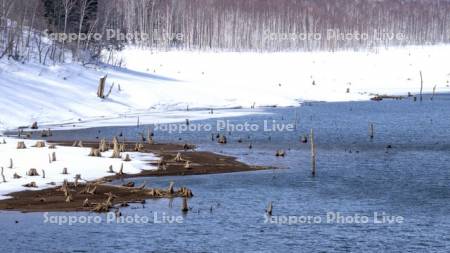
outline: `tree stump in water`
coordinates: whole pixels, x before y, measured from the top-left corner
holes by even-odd
[[[273,207],[272,202],[273,201],[270,201],[266,211],[266,212],[270,217],[272,214]]]
[[[276,155],[276,157],[284,157],[286,155],[284,150],[277,150]]]
[[[169,193],[172,194],[174,193],[174,182],[170,182],[170,184],[168,190]]]
[[[183,199],[182,209],[183,210],[181,211],[185,213],[189,211],[187,199],[185,196]]]
[[[301,139],[302,144],[303,143],[307,143],[308,141],[308,140],[307,136],[302,136]]]
[[[227,144],[227,139],[225,135],[221,135],[219,138],[218,143],[221,144]]]

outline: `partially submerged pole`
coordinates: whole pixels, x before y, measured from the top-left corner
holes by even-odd
[[[369,128],[369,135],[370,139],[373,139],[374,137],[374,127],[373,123],[370,123]]]
[[[310,138],[311,148],[311,152],[312,170],[312,176],[314,177],[316,174],[316,154],[314,138],[314,134],[313,129],[311,129]]]
[[[432,96],[430,100],[433,100],[436,92],[436,84],[433,88]]]
[[[422,94],[423,92],[423,80],[422,71],[420,71],[421,88],[420,89],[420,102],[422,102],[423,98]]]
[[[182,212],[185,213],[189,211],[187,199],[187,197],[184,197],[183,200],[182,208]]]
[[[266,212],[269,216],[273,216],[272,215],[273,206],[272,201],[270,201],[268,206],[266,210]]]
[[[173,193],[174,195],[174,182],[170,182],[170,184],[168,188],[168,193],[172,195]]]

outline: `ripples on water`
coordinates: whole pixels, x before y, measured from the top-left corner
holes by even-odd
[[[162,142],[196,143],[202,149],[233,155],[248,163],[277,166],[283,170],[229,174],[146,179],[150,186],[166,187],[171,180],[191,188],[196,196],[189,203],[193,210],[186,215],[182,224],[112,224],[63,226],[43,224],[43,213],[23,214],[3,212],[0,216],[2,231],[0,242],[2,251],[61,251],[84,252],[96,251],[159,252],[167,251],[210,252],[233,252],[252,251],[256,252],[317,251],[437,251],[448,252],[450,248],[450,189],[450,95],[438,95],[432,103],[427,96],[422,104],[411,100],[395,101],[339,103],[311,103],[299,108],[273,108],[266,110],[272,114],[228,119],[232,124],[247,122],[261,125],[266,120],[282,123],[299,122],[296,131],[275,133],[261,132],[233,132],[228,137],[229,144],[224,146],[211,141],[211,132],[188,132],[177,136],[155,131],[155,140]],[[339,224],[333,223],[282,225],[264,223],[264,211],[269,201],[274,203],[274,216],[320,216],[324,220],[327,212],[339,212],[345,215],[364,215],[372,217],[374,212],[385,212],[389,215],[403,216],[405,220],[403,224]],[[94,139],[98,137],[110,137],[122,132],[128,140],[136,139],[139,131],[144,131],[147,127],[116,127],[110,128],[90,129],[55,133],[53,139]],[[121,210],[124,215],[146,215],[153,218],[154,213],[180,216],[181,200],[175,199],[171,208],[168,200],[148,201],[144,209],[140,204]],[[315,130],[318,158],[318,177],[310,177],[310,145],[300,143],[300,135],[308,134],[311,127]],[[375,124],[375,138],[371,141],[368,135],[369,121]],[[276,158],[273,153],[280,148],[288,150],[286,158]],[[216,120],[207,120],[200,123],[216,125]],[[135,183],[140,184],[145,179],[137,179]],[[251,142],[254,149],[247,149]],[[86,215],[77,213],[67,215]],[[393,149],[386,149],[389,144]]]

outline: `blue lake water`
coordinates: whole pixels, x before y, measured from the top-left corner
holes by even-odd
[[[265,115],[228,118],[230,126],[247,123],[259,126],[259,131],[220,131],[227,136],[228,144],[220,145],[210,139],[217,133],[217,119],[198,122],[189,122],[191,126],[200,124],[213,126],[211,131],[188,131],[177,135],[155,129],[155,140],[161,142],[196,143],[200,149],[232,155],[247,163],[274,166],[283,169],[258,172],[162,178],[133,179],[138,185],[145,180],[149,186],[165,187],[173,180],[177,186],[186,186],[192,189],[195,196],[188,202],[192,210],[186,215],[181,214],[181,200],[150,200],[144,205],[135,205],[121,209],[123,216],[130,218],[136,214],[147,223],[120,223],[107,221],[107,216],[87,213],[52,213],[48,215],[76,216],[78,222],[74,225],[45,223],[44,213],[23,214],[14,212],[0,212],[1,233],[0,246],[3,252],[199,252],[286,252],[297,251],[346,252],[350,251],[381,252],[429,251],[436,252],[450,252],[450,95],[438,95],[432,102],[427,96],[422,103],[410,100],[373,102],[309,103],[297,108],[268,108]],[[98,128],[54,133],[53,139],[92,139],[122,134],[128,140],[135,140],[148,126],[130,127]],[[309,134],[310,128],[314,129],[317,152],[317,177],[311,177],[310,145],[300,143],[300,136]],[[295,124],[295,131],[264,132],[264,121],[270,125],[274,122],[280,125]],[[273,216],[268,222],[264,211],[271,200],[273,204]],[[181,219],[180,223],[161,222],[164,215]],[[102,220],[98,223],[82,223],[85,215]],[[276,158],[274,154],[277,149],[286,149],[286,158]],[[388,224],[385,216],[393,216],[404,221]],[[374,139],[369,138],[369,123],[374,123]],[[358,217],[367,217],[368,222],[357,222]],[[338,215],[343,219],[332,219],[331,214]]]

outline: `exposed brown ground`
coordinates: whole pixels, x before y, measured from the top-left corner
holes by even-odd
[[[92,211],[98,203],[104,203],[108,198],[107,194],[111,193],[116,197],[111,201],[112,207],[120,206],[121,203],[134,202],[141,202],[153,198],[164,198],[181,197],[185,196],[185,191],[177,191],[171,194],[165,190],[159,189],[140,189],[131,187],[113,186],[106,183],[114,179],[156,176],[177,176],[207,174],[239,172],[271,169],[267,167],[251,166],[238,161],[234,158],[209,152],[198,152],[189,147],[187,150],[183,145],[169,144],[144,144],[142,148],[139,152],[148,153],[154,153],[164,161],[164,169],[143,171],[138,174],[133,174],[113,175],[91,183],[96,185],[96,189],[95,194],[87,194],[83,192],[87,185],[80,185],[76,188],[73,184],[69,184],[72,197],[71,202],[66,202],[66,197],[59,187],[34,191],[23,191],[10,194],[12,198],[0,201],[0,210],[10,210],[26,212],[61,211]],[[83,141],[83,146],[98,148],[98,142],[87,142]],[[135,143],[125,143],[125,151],[134,151]],[[72,146],[73,142],[58,142],[54,142],[59,145]],[[180,152],[182,161],[176,162],[174,159]],[[90,206],[82,206],[86,198],[89,200]],[[190,168],[185,168],[187,160],[190,164]],[[156,166],[159,162],[153,162]]]
[[[168,193],[167,189],[145,189],[110,185],[99,183],[97,184],[92,184],[90,188],[96,187],[95,193],[87,193],[82,191],[86,188],[86,184],[81,184],[76,187],[71,183],[69,188],[72,198],[71,202],[66,202],[66,197],[63,191],[58,187],[34,191],[23,191],[10,194],[13,198],[0,201],[0,209],[4,210],[28,212],[59,211],[93,211],[98,203],[105,203],[108,198],[108,194],[112,193],[114,197],[111,202],[111,208],[118,207],[122,204],[127,203],[144,203],[146,199],[182,197],[186,195],[180,189],[175,190],[173,194]],[[88,199],[88,205],[83,206],[83,202]]]

